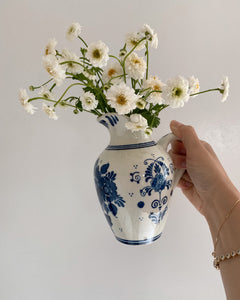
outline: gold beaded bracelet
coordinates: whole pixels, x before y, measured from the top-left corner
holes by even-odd
[[[238,251],[231,251],[231,252],[224,255],[216,256],[215,252],[212,253],[214,254],[212,254],[214,258],[213,264],[215,268],[219,270],[220,268],[220,262],[226,260],[230,259],[237,256],[240,256],[240,249],[236,250]]]
[[[240,249],[239,249],[235,251],[228,252],[228,253],[224,255],[225,254],[217,256],[216,253],[216,246],[219,240],[219,234],[223,226],[227,220],[230,216],[233,210],[237,205],[240,201],[240,199],[236,201],[228,213],[225,217],[217,232],[215,241],[214,246],[214,250],[212,254],[213,258],[214,256],[213,264],[215,268],[219,270],[220,268],[220,262],[226,260],[226,259],[230,259],[236,257],[236,256],[240,256]]]

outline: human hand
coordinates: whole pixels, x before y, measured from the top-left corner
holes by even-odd
[[[226,199],[239,197],[239,193],[230,180],[218,158],[211,146],[206,142],[199,139],[193,127],[182,124],[176,121],[172,121],[170,125],[171,131],[181,140],[175,140],[172,144],[172,149],[170,150],[170,154],[173,160],[175,167],[186,169],[185,173],[180,180],[178,185],[184,194],[197,209],[202,214],[207,218],[216,208],[218,202],[222,199]],[[227,202],[226,204],[226,210],[227,208]]]

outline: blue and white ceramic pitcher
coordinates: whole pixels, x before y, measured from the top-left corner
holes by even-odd
[[[125,116],[121,116],[116,114],[108,113],[98,118],[99,122],[109,129],[110,135],[110,143],[97,159],[94,169],[94,175],[97,192],[101,206],[108,222],[115,236],[120,242],[131,245],[140,245],[150,243],[158,239],[161,235],[168,216],[170,198],[177,183],[182,175],[183,171],[174,169],[173,163],[167,151],[167,147],[172,140],[177,138],[173,134],[169,134],[163,137],[157,142],[154,141],[142,131],[132,132],[125,127],[125,123],[130,120]]]

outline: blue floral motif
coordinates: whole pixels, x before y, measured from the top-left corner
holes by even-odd
[[[104,164],[100,167],[98,164],[99,161],[97,161],[94,168],[94,176],[98,197],[106,217],[111,226],[111,221],[108,213],[112,213],[116,218],[118,211],[118,207],[124,207],[125,205],[125,201],[117,192],[117,186],[115,182],[117,174],[113,171],[109,171],[109,163]]]
[[[159,212],[157,213],[151,212],[149,216],[153,223],[158,224],[163,218],[168,208],[167,202],[169,197],[165,196],[162,198],[161,194],[163,190],[167,189],[168,191],[172,185],[172,180],[167,180],[167,178],[172,172],[171,165],[169,169],[164,162],[164,157],[159,157],[156,159],[146,159],[144,162],[145,165],[148,165],[145,171],[145,182],[149,184],[140,190],[140,196],[145,197],[146,195],[151,196],[153,192],[159,194],[159,199],[156,199],[150,204],[153,209],[159,208]],[[164,210],[162,210],[164,206]]]
[[[163,157],[159,157],[156,159],[147,159],[143,162],[146,166],[150,160],[151,163],[148,166],[145,172],[145,182],[149,182],[151,184],[140,190],[140,192],[141,196],[145,196],[147,193],[150,197],[152,192],[152,191],[160,193],[159,194],[159,199],[161,199],[161,193],[165,188],[169,189],[170,188],[172,184],[172,180],[167,180],[168,175],[170,174],[169,169],[163,161],[164,159]]]
[[[166,213],[168,209],[168,206],[166,206],[164,210],[162,212],[160,211],[156,214],[152,212],[149,215],[149,219],[151,219],[151,221],[155,224],[161,223],[159,222],[162,220]]]

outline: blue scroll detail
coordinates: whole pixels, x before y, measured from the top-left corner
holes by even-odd
[[[108,123],[104,120],[100,120],[99,122],[107,128],[109,128]]]
[[[140,172],[132,172],[134,173],[130,173],[131,178],[130,179],[131,182],[137,182],[135,183],[139,184],[141,180]]]
[[[106,120],[107,118],[108,120],[112,127],[113,126],[114,127],[118,122],[119,120],[117,116],[115,115],[111,115],[109,116],[105,116]]]

